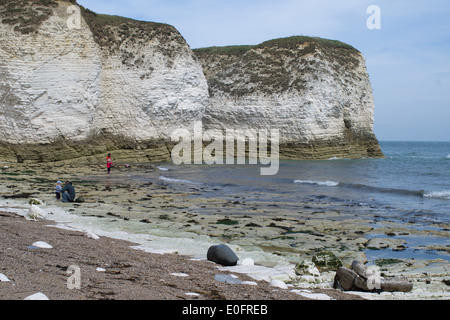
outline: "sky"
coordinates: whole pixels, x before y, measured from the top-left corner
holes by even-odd
[[[374,131],[379,140],[416,141],[450,141],[450,1],[444,0],[297,0],[77,0],[79,4],[95,12],[123,16],[139,20],[167,23],[177,28],[192,48],[233,45],[256,44],[272,39],[297,35],[314,36],[342,41],[353,46],[363,54],[374,91],[375,107],[375,118]],[[380,9],[379,16],[373,16],[374,12],[367,9],[374,4]],[[379,22],[380,29],[368,29],[368,22]]]

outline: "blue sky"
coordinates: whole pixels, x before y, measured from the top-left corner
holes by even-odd
[[[361,51],[365,57],[375,96],[375,133],[380,140],[437,141],[450,141],[450,1],[446,0],[340,0],[317,0],[313,1],[297,0],[112,0],[78,0],[79,4],[96,12],[123,16],[141,20],[167,23],[177,28],[192,48],[246,44],[257,44],[270,39],[299,35],[317,36],[346,42]],[[381,10],[381,30],[368,30],[366,22],[370,16],[366,9],[371,5],[377,5]]]

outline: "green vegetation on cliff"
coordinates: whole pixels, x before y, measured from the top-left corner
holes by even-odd
[[[293,36],[291,37],[281,38],[265,41],[256,47],[263,48],[275,46],[282,48],[287,48],[292,49],[299,45],[306,43],[310,43],[317,44],[323,47],[328,48],[333,48],[346,49],[350,50],[359,51],[352,46],[337,40],[324,39],[319,37],[299,36]]]
[[[244,54],[256,46],[252,45],[236,45],[234,46],[230,46],[216,47],[218,46],[202,48],[194,49],[192,50],[197,54],[230,54],[228,55]]]
[[[219,46],[207,47],[203,48],[193,49],[195,53],[200,55],[205,54],[230,54],[228,55],[244,54],[255,48],[264,48],[275,47],[289,49],[295,49],[299,45],[309,43],[319,45],[325,48],[335,48],[351,50],[358,52],[359,51],[350,45],[337,40],[324,39],[319,37],[299,36],[292,36],[289,37],[274,39],[266,41],[258,45],[251,45]]]
[[[52,0],[17,0],[13,1],[9,0],[0,0],[0,18],[1,23],[13,26],[15,31],[24,34],[28,34],[36,31],[45,20],[47,20],[52,13],[52,8],[57,7],[58,3]]]

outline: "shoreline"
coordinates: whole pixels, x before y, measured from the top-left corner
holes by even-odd
[[[0,177],[5,183],[0,188],[0,196],[9,197],[1,203],[23,205],[25,212],[29,207],[28,202],[30,198],[38,198],[46,203],[42,208],[49,213],[48,219],[64,225],[81,223],[84,229],[104,229],[99,235],[137,243],[136,247],[152,252],[171,253],[204,259],[209,244],[227,244],[236,250],[239,258],[252,258],[255,264],[253,280],[263,280],[267,283],[272,278],[281,280],[296,288],[307,290],[329,290],[334,276],[334,272],[324,272],[318,277],[297,277],[293,272],[293,265],[306,259],[310,260],[313,253],[324,248],[331,248],[347,267],[354,260],[367,261],[366,252],[375,252],[383,255],[384,250],[400,250],[405,241],[400,234],[406,234],[410,237],[432,236],[440,238],[446,236],[449,232],[434,230],[415,230],[413,225],[403,225],[387,222],[375,227],[373,221],[356,218],[349,214],[326,210],[328,205],[307,209],[311,204],[299,204],[297,209],[301,209],[300,218],[290,215],[291,207],[264,206],[237,198],[233,202],[211,197],[203,198],[198,187],[178,191],[158,178],[166,173],[152,164],[134,165],[130,168],[116,167],[110,177],[106,175],[104,166],[89,164],[85,165],[63,162],[50,164],[10,164]],[[441,259],[417,260],[380,259],[383,264],[382,271],[386,276],[404,274],[415,284],[412,294],[392,293],[382,295],[357,292],[359,296],[370,299],[448,299],[450,295],[448,290],[449,262]],[[66,179],[76,181],[77,195],[86,198],[84,203],[57,203],[51,191],[56,181]],[[248,274],[249,268],[239,266],[221,269],[240,275]],[[131,178],[137,173],[146,177],[145,181]],[[271,270],[272,274],[258,274],[259,269]],[[298,242],[303,244],[299,247],[291,245]],[[397,236],[386,236],[393,233]],[[375,231],[378,235],[372,237]]]
[[[302,300],[307,298],[291,291],[272,287],[265,281],[256,281],[242,274],[237,275],[240,281],[249,281],[248,284],[227,284],[215,280],[214,276],[230,274],[211,262],[194,260],[189,257],[170,254],[155,254],[132,249],[133,243],[126,241],[102,237],[96,240],[89,238],[82,232],[56,228],[56,224],[47,220],[39,221],[28,221],[24,218],[15,214],[0,211],[0,241],[3,247],[0,271],[9,281],[0,281],[0,300],[21,300],[38,292],[42,293],[51,300],[266,300]],[[72,273],[67,273],[67,268],[72,265],[80,267],[81,289],[69,289],[67,283]],[[314,294],[325,294],[334,300],[361,299],[353,295],[331,289],[329,290],[314,290]],[[30,248],[35,241],[43,241],[51,245],[51,249]]]

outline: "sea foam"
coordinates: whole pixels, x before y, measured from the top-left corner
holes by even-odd
[[[313,184],[323,186],[327,186],[331,187],[338,186],[339,184],[339,182],[331,181],[323,181],[305,180],[294,180],[294,183],[303,184]]]
[[[437,191],[429,192],[425,192],[423,196],[427,198],[434,198],[439,199],[450,200],[450,190],[445,190],[441,191]]]
[[[167,182],[176,183],[186,184],[201,185],[201,183],[196,182],[188,180],[172,178],[163,176],[160,176],[159,179]]]

